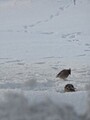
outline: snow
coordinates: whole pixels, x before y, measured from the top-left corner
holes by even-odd
[[[46,120],[57,120],[55,119],[62,120],[68,120],[66,119],[76,120],[85,120],[85,114],[83,118],[83,119],[82,118],[82,116],[77,114],[77,112],[75,110],[80,111],[78,110],[82,111],[82,110],[85,106],[85,104],[83,104],[80,106],[81,99],[84,97],[85,94],[81,92],[82,93],[75,93],[75,95],[71,93],[73,95],[67,94],[66,93],[64,98],[67,98],[68,96],[68,99],[67,101],[63,103],[63,94],[62,96],[59,92],[59,95],[51,93],[44,94],[39,92],[34,94],[30,92],[30,93],[25,93],[26,97],[28,95],[29,100],[21,93],[17,93],[11,92],[9,91],[4,97],[2,101],[0,103],[0,119],[3,120],[8,120],[6,119],[13,120],[33,120],[41,120],[43,117]],[[77,98],[76,98],[79,94],[78,102],[74,104]],[[68,100],[72,99],[71,98],[71,96],[74,97],[71,101],[73,101],[71,104]],[[75,109],[71,106],[69,105],[74,105]],[[85,100],[83,100],[82,103],[85,103]],[[69,104],[65,104],[68,103],[69,102]],[[83,94],[83,97],[82,96]],[[70,99],[69,98],[70,96]],[[75,107],[76,106],[78,107]]]
[[[32,120],[43,120],[41,119],[50,120],[90,120],[89,110],[90,112],[90,104],[88,90],[90,90],[88,86],[90,82],[90,12],[89,14],[90,8],[90,0],[76,0],[76,5],[73,4],[73,0],[0,0],[0,99],[1,97],[0,104],[0,120]],[[57,73],[64,68],[71,68],[71,75],[69,76],[67,81],[63,81],[57,78],[56,77]],[[74,85],[76,89],[76,92],[64,93],[64,86],[69,83]]]
[[[0,104],[0,108],[3,108],[1,109],[0,110],[0,117],[1,115],[4,120],[10,119],[8,120],[12,120],[13,117],[13,120],[33,120],[31,119],[35,120],[38,119],[36,120],[41,120],[43,118],[46,120],[46,119],[49,120],[62,119],[66,120],[68,117],[68,119],[70,118],[71,119],[74,113],[75,118],[73,119],[77,119],[79,118],[75,116],[75,112],[74,111],[71,107],[67,106],[65,108],[62,106],[60,107],[58,106],[48,99],[48,100],[38,103],[38,104],[33,102],[33,104],[29,104],[27,100],[24,96],[20,94],[21,95],[17,94],[10,94],[9,92],[9,96],[8,94],[5,99],[6,99],[5,101]],[[64,114],[65,110],[67,114],[64,117]],[[70,111],[66,111],[68,110],[67,109],[69,110],[70,108]],[[70,116],[67,115],[69,114]]]

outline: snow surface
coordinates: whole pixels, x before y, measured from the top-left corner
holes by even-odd
[[[90,0],[76,0],[76,5],[73,4],[73,0],[0,0],[0,98],[1,96],[0,105],[0,120],[32,120],[43,120],[41,119],[50,120],[90,120],[89,110],[90,112],[90,101],[88,101],[88,96],[89,96],[87,92],[89,88],[87,87],[90,81],[90,20]],[[67,81],[63,81],[56,78],[56,73],[65,68],[71,68],[72,72]],[[77,91],[73,93],[64,93],[64,87],[68,82],[74,85]]]

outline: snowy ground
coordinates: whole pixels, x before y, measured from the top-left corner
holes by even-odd
[[[86,117],[86,113],[87,109],[87,97],[88,95],[87,90],[88,90],[87,86],[90,81],[90,38],[90,0],[77,0],[75,5],[73,4],[73,0],[6,0],[0,0],[0,93],[1,99],[0,106],[0,120],[12,120],[12,118],[16,120],[29,120],[31,119],[36,120],[36,118],[40,120],[44,118],[48,120],[70,120],[68,119],[75,120],[89,120],[90,116]],[[68,77],[68,81],[63,81],[56,78],[56,73],[65,68],[71,68],[72,72],[71,76]],[[72,83],[76,88],[76,93],[64,93],[64,86],[68,83]],[[21,117],[18,115],[17,111],[19,108]],[[67,118],[69,113],[71,118]],[[16,92],[15,95],[11,93]],[[37,114],[34,118],[35,112]],[[72,108],[69,106],[75,106]],[[78,116],[82,114],[84,116]],[[65,115],[65,118],[61,117]],[[65,105],[68,104],[68,107]],[[13,105],[13,107],[9,106]]]

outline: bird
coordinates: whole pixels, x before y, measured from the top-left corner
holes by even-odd
[[[75,88],[76,89],[72,84],[66,84],[64,88],[64,91],[67,92],[75,92]]]
[[[56,78],[60,78],[64,80],[66,80],[66,79],[71,73],[71,69],[70,68],[68,69],[64,69],[57,74],[56,77]]]

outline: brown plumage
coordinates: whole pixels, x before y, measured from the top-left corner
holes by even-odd
[[[65,80],[71,73],[71,69],[65,69],[61,71],[56,75],[58,76],[55,76]]]
[[[71,84],[67,84],[66,86],[65,84],[64,91],[67,92],[75,92],[75,87]]]

